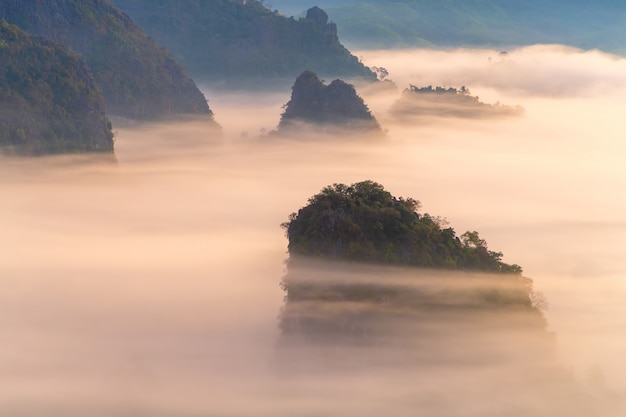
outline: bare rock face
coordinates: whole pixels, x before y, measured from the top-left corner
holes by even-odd
[[[326,12],[320,8],[315,6],[307,10],[306,19],[315,22],[316,25],[325,32],[333,35],[337,37],[337,25],[334,23],[328,21],[329,18]]]
[[[290,133],[300,130],[304,125],[316,133],[365,133],[382,134],[380,126],[352,85],[338,79],[333,81],[327,86],[322,83],[315,73],[305,70],[296,80],[292,90],[291,100],[287,104],[278,127],[278,133]]]
[[[132,20],[105,0],[94,0],[74,1],[68,0],[26,1],[0,0],[1,17],[31,34],[49,39],[84,56],[104,97],[108,113],[135,119],[161,119],[183,114],[213,117],[206,100],[195,84],[168,52],[137,27]]]
[[[39,155],[60,153],[93,152],[109,153],[113,151],[113,137],[109,120],[105,115],[104,103],[91,72],[83,58],[48,40],[29,36],[15,26],[0,20],[0,149],[5,153],[23,155]]]

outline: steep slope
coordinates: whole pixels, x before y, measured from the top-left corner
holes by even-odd
[[[211,112],[203,95],[184,71],[165,50],[143,32],[124,14],[109,4],[108,0],[26,0],[20,1],[0,0],[0,17],[30,33],[47,38],[85,56],[105,99],[107,111],[111,114],[140,119],[156,119],[183,114],[205,115],[210,116]]]
[[[150,0],[113,0],[114,4],[133,18],[145,31],[174,52],[175,56],[196,78],[209,80],[217,78],[242,77],[262,78],[271,77],[294,77],[307,68],[327,77],[361,77],[375,81],[375,76],[338,41],[336,25],[328,22],[328,16],[319,8],[311,8],[306,17],[299,19],[289,18],[267,9],[261,2],[254,0],[239,2],[227,0],[162,0],[156,5]]]
[[[6,21],[0,21],[0,148],[5,152],[26,155],[36,155],[71,152],[113,152],[111,125],[104,112],[104,104],[90,71],[82,58],[47,40],[31,37]]]
[[[313,71],[304,71],[296,80],[292,89],[291,98],[284,110],[276,133],[292,134],[300,131],[304,128],[316,133],[351,133],[380,135],[382,133],[379,125],[353,86],[339,79],[334,80],[326,87]]]

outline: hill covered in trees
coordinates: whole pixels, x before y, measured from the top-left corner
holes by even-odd
[[[186,114],[211,117],[211,112],[203,95],[181,67],[164,48],[160,46],[135,25],[133,21],[105,0],[63,0],[27,1],[0,0],[0,17],[29,33],[49,39],[84,56],[104,97],[108,113],[136,119],[157,119]]]
[[[44,39],[29,36],[17,27],[2,20],[0,24],[0,150],[6,153],[24,155],[36,155],[75,152],[113,152],[113,137],[109,120],[105,115],[104,103],[90,71],[83,59],[62,47]]]
[[[485,241],[474,231],[466,232],[459,236],[439,218],[417,212],[421,203],[411,198],[396,198],[381,185],[372,181],[363,181],[352,185],[336,184],[326,187],[319,193],[310,198],[307,206],[290,215],[289,221],[283,224],[289,240],[289,254],[304,255],[333,259],[435,268],[440,268],[510,274],[522,274],[519,265],[502,263],[502,253],[489,250]]]
[[[313,71],[305,71],[295,80],[290,101],[286,104],[276,134],[292,134],[305,130],[315,133],[325,133],[368,134],[381,135],[382,132],[378,123],[352,85],[338,79],[332,81],[329,85],[325,85]]]
[[[150,0],[111,0],[114,4],[134,19],[145,31],[171,50],[177,58],[197,80],[220,80],[226,78],[291,78],[308,69],[327,77],[359,77],[375,81],[375,75],[339,43],[336,25],[329,22],[326,13],[317,7],[310,8],[304,17],[298,19],[286,17],[265,7],[262,2],[255,0],[244,1],[216,0],[162,0],[156,3]]]
[[[407,121],[427,117],[487,118],[511,116],[518,116],[523,114],[523,107],[504,105],[499,103],[489,104],[481,102],[477,96],[472,96],[469,90],[464,86],[458,89],[454,87],[447,88],[438,86],[434,88],[432,86],[422,87],[412,85],[403,91],[402,95],[392,106],[388,112],[398,120]]]
[[[613,0],[601,0],[592,2],[581,0],[531,0],[527,1],[507,0],[403,0],[391,2],[380,0],[357,1],[351,0],[321,0],[314,3],[325,8],[330,16],[342,29],[342,39],[351,46],[362,48],[378,48],[424,46],[472,46],[505,48],[540,43],[558,43],[588,49],[600,49],[613,52],[626,53],[626,48],[622,40],[626,37],[626,10],[621,2]],[[313,3],[306,0],[276,0],[271,3],[279,9],[298,15]]]

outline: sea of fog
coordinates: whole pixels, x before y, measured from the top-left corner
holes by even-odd
[[[497,392],[504,368],[509,382],[524,372],[525,365],[490,363],[467,365],[373,367],[347,372],[312,372],[293,376],[280,370],[278,319],[284,295],[279,285],[285,271],[287,241],[280,224],[325,185],[372,179],[395,195],[420,199],[423,212],[445,217],[458,234],[474,229],[509,263],[518,263],[548,301],[548,329],[555,334],[558,363],[594,401],[611,403],[604,408],[606,416],[621,415],[620,403],[626,391],[626,256],[626,197],[621,193],[626,180],[626,124],[626,60],[597,52],[584,52],[557,46],[534,46],[512,51],[468,50],[446,51],[363,51],[358,54],[365,64],[386,67],[398,90],[359,90],[388,135],[384,142],[371,144],[337,137],[317,140],[303,136],[276,139],[262,136],[275,127],[291,91],[227,93],[204,88],[222,132],[221,136],[199,122],[144,126],[114,119],[116,159],[82,157],[0,158],[0,416],[376,416],[452,416],[587,415],[584,410],[567,410],[570,397],[546,395],[564,407],[545,412],[544,397]],[[466,87],[483,102],[523,106],[524,116],[503,119],[467,119],[435,118],[414,123],[397,123],[386,110],[408,85]],[[319,352],[311,351],[302,356],[314,366]],[[529,406],[545,413],[528,414]]]

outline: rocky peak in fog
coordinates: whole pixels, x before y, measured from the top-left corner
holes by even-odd
[[[79,1],[63,0],[27,1],[0,0],[0,17],[30,33],[49,39],[83,55],[91,69],[105,99],[107,110],[111,114],[140,119],[158,119],[183,114],[190,114],[211,117],[211,112],[203,95],[172,56],[136,26],[130,18],[111,5],[107,0],[91,0]]]
[[[551,357],[552,347],[542,310],[547,306],[541,295],[534,292],[532,280],[523,276],[521,266],[502,262],[502,253],[491,250],[475,230],[459,235],[440,218],[419,212],[420,202],[411,198],[395,197],[379,183],[368,180],[349,185],[337,183],[326,187],[308,200],[308,204],[292,214],[282,226],[287,231],[289,258],[281,286],[286,293],[285,303],[281,311],[281,343],[290,344],[306,340],[309,345],[358,346],[412,346],[416,356],[435,353],[442,360],[449,351],[449,360],[471,357],[477,358],[485,353],[484,346],[490,336],[505,339],[515,333],[522,334],[528,344],[523,347],[500,346],[489,353],[515,361],[529,353],[545,359]],[[451,337],[466,343],[462,352],[454,352],[448,348]],[[365,361],[380,359],[373,354]],[[429,340],[428,348],[422,340]]]
[[[362,99],[356,92],[354,86],[339,79],[332,81],[329,85],[325,85],[313,71],[305,71],[298,76],[292,89],[291,99],[286,105],[278,127],[278,132],[293,132],[306,125],[316,132],[326,132],[345,131],[349,133],[381,133],[380,126]]]

